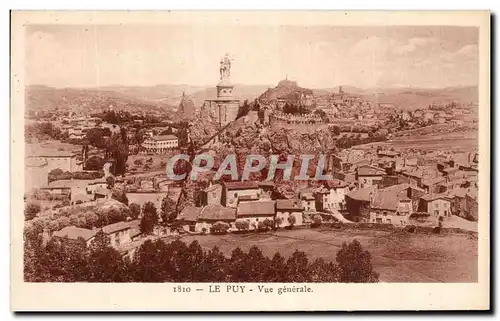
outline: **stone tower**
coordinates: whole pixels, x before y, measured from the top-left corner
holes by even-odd
[[[217,95],[216,99],[205,101],[205,106],[208,107],[211,112],[221,127],[236,119],[239,109],[240,101],[234,98],[233,94],[234,86],[230,80],[231,61],[227,53],[224,58],[220,62],[220,81],[217,86]]]

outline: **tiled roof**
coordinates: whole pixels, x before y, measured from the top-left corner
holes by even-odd
[[[191,222],[196,222],[200,213],[202,209],[201,207],[190,206],[186,206],[179,214],[177,218],[177,220],[181,220]]]
[[[158,135],[160,136],[155,136],[151,138],[156,141],[175,140],[179,140],[178,139],[176,136],[172,135]]]
[[[449,200],[450,198],[448,195],[444,194],[438,194],[430,193],[432,194],[427,194],[422,196],[421,199],[425,200],[426,201],[432,201],[438,199],[442,199]]]
[[[397,196],[397,193],[393,191],[377,191],[374,196],[373,201],[371,204],[371,208],[377,209],[396,210],[398,206],[399,200]]]
[[[25,160],[25,166],[30,167],[42,167],[47,165],[48,163],[44,160],[35,159],[31,158],[29,158]]]
[[[111,224],[103,227],[102,230],[104,233],[109,234],[115,233],[119,231],[125,230],[130,228],[129,224],[126,222],[116,222],[118,223]]]
[[[229,190],[233,190],[250,189],[258,189],[259,187],[257,182],[251,181],[236,181],[234,182],[225,182],[223,183],[225,187]]]
[[[376,188],[375,186],[371,186],[367,187],[361,188],[351,191],[345,195],[353,199],[363,201],[370,201],[370,194],[375,192]]]
[[[304,210],[304,209],[300,203],[295,201],[296,200],[282,199],[278,199],[276,202],[276,206],[277,210],[289,210],[300,211]]]
[[[368,165],[364,165],[359,167],[358,166],[357,172],[358,176],[377,176],[386,174],[386,172],[384,170],[377,167],[372,166]]]
[[[204,220],[211,220],[215,221],[224,220],[236,220],[236,209],[223,206],[219,204],[212,204],[207,206],[203,207],[197,219]]]
[[[140,220],[138,219],[136,220],[128,221],[127,224],[131,229],[140,229]]]
[[[142,232],[138,229],[134,229],[136,228],[130,230],[130,237],[133,238],[142,234]]]
[[[55,237],[66,238],[74,240],[76,240],[81,237],[86,241],[90,240],[92,238],[96,235],[97,231],[81,228],[74,226],[68,226],[56,232],[52,235]]]
[[[329,188],[340,188],[347,187],[349,184],[341,180],[333,178],[335,179],[331,180],[325,181],[324,185]]]
[[[251,201],[249,202],[239,202],[237,210],[237,216],[264,215],[275,215],[275,201]]]

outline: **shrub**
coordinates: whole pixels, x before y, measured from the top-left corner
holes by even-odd
[[[40,212],[41,208],[39,204],[35,203],[29,203],[25,205],[24,216],[25,214],[25,220],[31,220],[36,217],[36,215]]]
[[[240,231],[245,231],[249,229],[250,228],[250,224],[248,220],[237,220],[235,223],[236,228]]]
[[[311,227],[317,227],[321,226],[322,222],[323,222],[322,218],[319,214],[315,214],[312,219],[313,220],[313,224],[312,222]]]
[[[222,222],[219,221],[219,222],[214,223],[212,226],[212,233],[215,234],[226,234],[228,231],[230,227],[228,223]]]
[[[415,233],[416,229],[416,226],[414,225],[409,225],[407,226],[406,226],[404,230],[407,232],[411,233]]]

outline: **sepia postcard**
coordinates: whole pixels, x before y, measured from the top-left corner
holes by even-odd
[[[286,311],[490,310],[490,13],[486,11],[351,11],[12,11],[11,20],[11,310],[18,311]]]

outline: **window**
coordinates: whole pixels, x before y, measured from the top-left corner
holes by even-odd
[[[217,193],[216,192],[212,192],[212,197],[215,198],[217,197]]]
[[[238,196],[238,194],[236,193],[234,193],[234,197],[237,198]]]
[[[439,208],[439,203],[435,203],[434,207],[435,205],[435,208]]]
[[[448,211],[446,210],[444,210],[444,216],[448,216]]]
[[[376,218],[376,223],[382,223],[382,218]]]
[[[434,210],[434,215],[437,216],[439,215],[439,211],[438,210]]]

